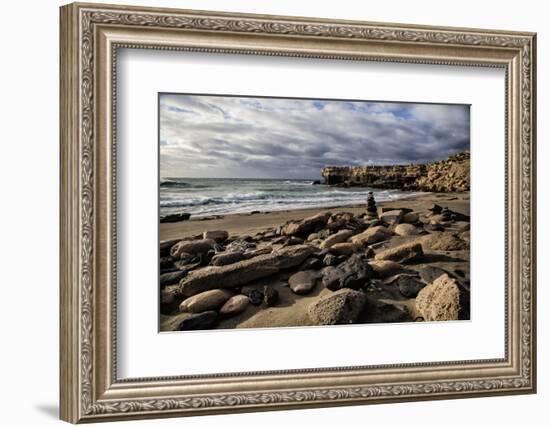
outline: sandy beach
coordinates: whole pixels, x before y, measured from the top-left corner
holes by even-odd
[[[430,320],[456,320],[469,318],[469,192],[456,193],[427,193],[376,204],[376,219],[368,218],[367,206],[348,206],[228,215],[160,224],[161,252],[161,331],[331,325],[351,323],[385,323]]]

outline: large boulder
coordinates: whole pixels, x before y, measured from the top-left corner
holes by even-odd
[[[380,220],[384,223],[389,224],[387,225],[399,224],[402,220],[404,214],[403,210],[399,209],[400,210],[392,210],[384,212],[380,215]]]
[[[224,242],[224,241],[228,239],[229,235],[228,231],[222,230],[212,230],[210,231],[205,231],[203,234],[203,239],[209,239],[213,240],[218,243]]]
[[[351,257],[337,267],[330,267],[323,270],[323,277],[322,281],[324,286],[329,289],[335,291],[344,288],[359,289],[364,286],[373,275],[373,271],[365,257],[357,254]]]
[[[205,311],[215,310],[222,306],[222,305],[234,295],[231,291],[223,289],[213,289],[197,294],[186,299],[180,304],[179,309],[182,312],[186,312],[199,313]]]
[[[285,225],[282,230],[282,234],[289,236],[299,235],[306,237],[311,233],[316,231],[316,229],[321,228],[326,225],[331,215],[331,212],[323,212],[307,218],[297,222],[296,221],[292,221]]]
[[[415,301],[416,307],[419,312],[426,321],[435,321],[464,320],[469,319],[469,292],[462,288],[457,280],[444,273],[433,282],[424,287],[418,294]]]
[[[375,256],[375,260],[387,260],[397,262],[408,262],[413,261],[423,255],[423,249],[421,244],[416,242],[410,242],[401,245],[378,252]]]
[[[314,325],[326,325],[349,324],[356,323],[367,301],[366,295],[362,292],[349,289],[341,289],[329,295],[323,296],[313,303],[308,308],[308,316]]]
[[[332,235],[331,235],[321,243],[320,247],[324,249],[325,248],[329,248],[336,244],[346,242],[351,236],[352,238],[353,232],[350,230],[344,229]]]
[[[288,283],[290,288],[294,293],[302,295],[308,293],[315,287],[317,280],[321,277],[321,273],[319,271],[311,270],[301,271],[294,274],[288,279]]]
[[[406,223],[413,224],[419,221],[420,218],[418,213],[416,212],[408,212],[404,214],[401,222]]]
[[[179,258],[181,254],[195,254],[206,253],[214,247],[215,241],[211,239],[201,239],[197,240],[184,240],[177,243],[171,247],[170,251],[170,255],[175,258]]]
[[[365,246],[369,245],[390,239],[392,234],[386,227],[382,226],[369,227],[369,228],[363,232],[352,237],[351,242],[357,245]]]
[[[442,251],[448,251],[469,250],[469,242],[462,239],[451,233],[447,232],[432,232],[431,234],[421,237],[418,241],[422,244],[423,248],[427,250]]]
[[[180,282],[182,293],[186,296],[191,296],[210,289],[229,288],[238,287],[258,279],[266,277],[276,273],[282,270],[298,266],[314,252],[314,248],[307,245],[297,245],[283,248],[266,255],[262,255],[235,263],[219,267],[208,267],[195,271],[190,274]]]
[[[228,317],[236,315],[241,313],[246,310],[246,309],[249,304],[249,300],[248,296],[241,294],[232,297],[228,300],[224,304],[219,311],[220,315]]]
[[[398,236],[407,236],[418,235],[419,231],[414,225],[406,223],[401,223],[403,224],[398,224],[394,229],[394,233]]]

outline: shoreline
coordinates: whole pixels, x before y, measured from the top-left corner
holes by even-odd
[[[275,211],[263,211],[254,214],[248,213],[241,213],[227,214],[213,217],[201,217],[173,223],[159,223],[159,241],[181,238],[202,233],[207,229],[211,230],[218,229],[226,230],[231,234],[237,234],[242,235],[247,234],[252,235],[270,228],[279,226],[290,220],[298,220],[312,215],[319,212],[330,211],[334,213],[343,212],[358,214],[365,212],[365,204],[356,204],[352,205],[343,205],[328,207],[322,207],[295,209]],[[377,208],[402,207],[405,202],[408,207],[420,212],[425,211],[433,204],[444,204],[454,211],[469,215],[470,192],[450,193],[430,193],[426,192],[421,194],[407,195],[394,200],[377,202]]]

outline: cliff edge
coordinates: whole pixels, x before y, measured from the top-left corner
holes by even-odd
[[[453,155],[444,160],[431,163],[407,165],[375,166],[347,166],[341,167],[331,166],[323,168],[321,173],[326,184],[346,187],[355,186],[366,186],[374,188],[397,189],[405,191],[452,192],[470,191],[470,151],[465,151]]]

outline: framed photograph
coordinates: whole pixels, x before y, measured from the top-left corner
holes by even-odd
[[[536,392],[536,235],[535,130],[536,37],[529,33],[87,4],[73,4],[61,7],[61,280],[60,347],[61,418],[72,423],[527,393]]]

